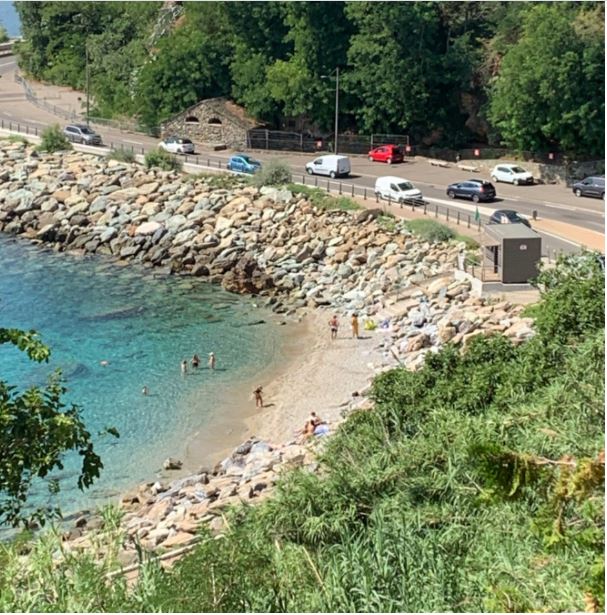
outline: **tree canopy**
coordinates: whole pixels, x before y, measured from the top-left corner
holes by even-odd
[[[242,2],[186,3],[174,14],[161,2],[80,3],[76,2],[16,2],[25,39],[18,49],[21,68],[36,77],[82,89],[85,75],[85,46],[89,48],[92,91],[97,115],[108,117],[123,115],[136,116],[149,127],[205,97],[230,96],[250,113],[278,128],[294,125],[313,132],[331,131],[334,109],[331,82],[323,79],[339,66],[343,87],[340,105],[340,126],[350,131],[408,134],[418,143],[458,146],[474,141],[538,152],[557,149],[572,155],[604,156],[604,5],[592,2],[290,2]]]
[[[61,400],[65,390],[60,378],[60,373],[56,373],[44,388],[32,387],[20,392],[13,386],[0,379],[0,525],[36,522],[44,523],[47,518],[61,513],[58,508],[27,505],[31,487],[40,479],[45,479],[50,493],[58,493],[60,486],[59,481],[53,477],[53,471],[63,469],[64,454],[74,450],[82,459],[81,469],[76,482],[80,490],[89,487],[98,476],[103,465],[99,456],[95,453],[91,437],[82,419],[80,407],[66,404]],[[27,332],[16,329],[0,328],[0,344],[10,343],[27,354],[30,359],[37,362],[49,361],[50,349],[42,343],[34,331]],[[108,432],[117,435],[116,431],[110,428]]]

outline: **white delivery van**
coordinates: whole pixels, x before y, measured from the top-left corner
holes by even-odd
[[[324,155],[306,164],[306,172],[311,175],[324,175],[332,178],[349,175],[351,170],[350,160],[348,157],[339,155]]]
[[[413,186],[409,180],[393,176],[384,176],[377,178],[375,185],[375,193],[377,197],[399,203],[403,203],[409,200],[423,199],[421,191]]]

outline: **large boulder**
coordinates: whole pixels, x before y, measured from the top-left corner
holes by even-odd
[[[233,268],[224,275],[222,282],[223,288],[228,291],[240,294],[256,294],[274,287],[274,283],[271,277],[261,270],[257,262],[252,256],[246,254],[238,260]]]

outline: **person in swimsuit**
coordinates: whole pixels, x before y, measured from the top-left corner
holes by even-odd
[[[356,338],[357,340],[359,337],[359,324],[358,317],[356,313],[354,313],[353,312],[351,321],[352,333],[352,337]]]
[[[329,324],[331,335],[331,340],[333,340],[337,339],[337,332],[339,327],[339,323],[337,315],[333,315],[331,319],[329,320]]]
[[[187,374],[188,364],[186,359],[184,359],[181,363],[181,371],[183,375],[185,375]]]
[[[255,389],[253,393],[255,398],[256,406],[257,407],[262,407],[262,409],[264,405],[263,403],[263,399],[262,395],[263,391],[262,386],[260,386]]]
[[[192,358],[191,363],[193,368],[198,368],[200,364],[200,359],[198,355],[196,354],[194,354]]]
[[[216,360],[215,355],[212,351],[209,355],[208,365],[211,370],[214,370],[216,365]]]

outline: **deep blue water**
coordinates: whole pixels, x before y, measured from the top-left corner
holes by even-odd
[[[5,0],[0,0],[0,25],[4,27],[10,37],[16,37],[20,35],[20,20],[13,3]]]
[[[108,424],[116,427],[122,437],[96,441],[105,466],[102,477],[89,495],[100,497],[152,478],[166,456],[179,456],[195,430],[213,430],[213,421],[232,385],[252,378],[261,370],[259,356],[263,356],[264,367],[277,360],[280,352],[278,329],[271,324],[249,325],[268,316],[248,301],[195,279],[154,276],[152,271],[132,265],[121,267],[102,259],[54,253],[24,241],[0,236],[0,326],[36,330],[52,350],[51,363],[36,364],[10,345],[0,346],[0,377],[20,386],[41,385],[52,371],[60,366],[68,385],[66,400],[81,405],[87,428],[95,434]],[[64,485],[60,503],[67,510],[75,510],[86,500],[74,486],[78,459],[70,457],[63,475],[71,478],[69,487]],[[196,353],[202,358],[203,368],[182,377],[180,362]],[[206,369],[206,359],[210,351],[217,353],[217,371]],[[142,386],[148,386],[150,395],[142,395]]]

